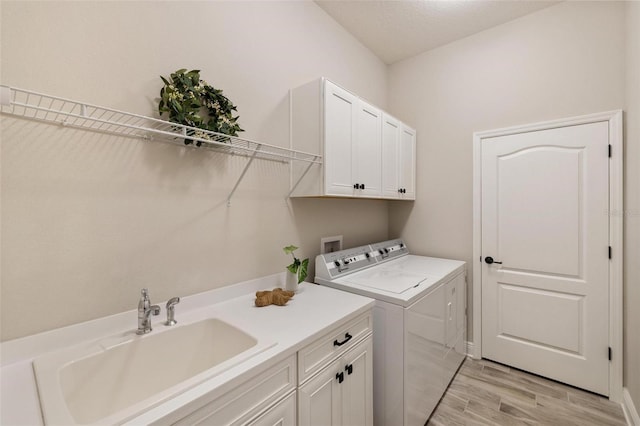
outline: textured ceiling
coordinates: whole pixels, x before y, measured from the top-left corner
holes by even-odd
[[[314,0],[318,5],[386,63],[390,64],[492,27],[558,3],[557,1],[501,0],[390,0],[383,1],[362,0]]]

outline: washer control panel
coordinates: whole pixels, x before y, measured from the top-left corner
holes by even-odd
[[[369,246],[363,246],[354,248],[331,253],[328,253],[318,256],[316,263],[318,263],[318,259],[322,258],[321,262],[329,273],[331,277],[336,277],[348,272],[351,272],[362,269],[371,264],[375,264],[375,260],[371,255]]]
[[[371,246],[373,252],[383,260],[394,258],[408,253],[408,249],[404,243],[401,239],[392,240],[373,244]]]
[[[317,256],[316,261],[316,278],[327,279],[332,279],[358,271],[367,268],[371,266],[409,253],[408,249],[401,239],[387,241],[353,248],[331,253],[327,253]]]

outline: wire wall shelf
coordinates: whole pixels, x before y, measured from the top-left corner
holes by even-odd
[[[206,149],[230,155],[240,155],[248,158],[246,165],[227,199],[229,203],[238,186],[244,177],[253,160],[260,159],[288,163],[296,161],[308,164],[307,171],[315,164],[322,164],[322,156],[219,133],[145,116],[89,104],[18,88],[0,85],[0,113],[37,121],[52,123],[85,130],[147,140],[174,144],[193,149]],[[190,143],[185,146],[185,141]]]

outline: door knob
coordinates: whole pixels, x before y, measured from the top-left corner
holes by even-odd
[[[495,260],[491,257],[489,256],[487,257],[485,257],[485,262],[488,264],[494,264],[492,263],[498,264],[502,264],[502,262],[497,261],[493,261]]]

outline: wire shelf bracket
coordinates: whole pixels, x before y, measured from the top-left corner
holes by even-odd
[[[0,85],[0,113],[36,121],[51,123],[96,132],[173,144],[193,149],[207,149],[222,153],[247,157],[247,162],[236,183],[226,199],[228,205],[251,165],[255,159],[275,161],[289,164],[295,161],[309,163],[306,170],[293,187],[295,188],[313,165],[322,165],[322,156],[215,132],[136,114],[99,106],[4,85]]]

